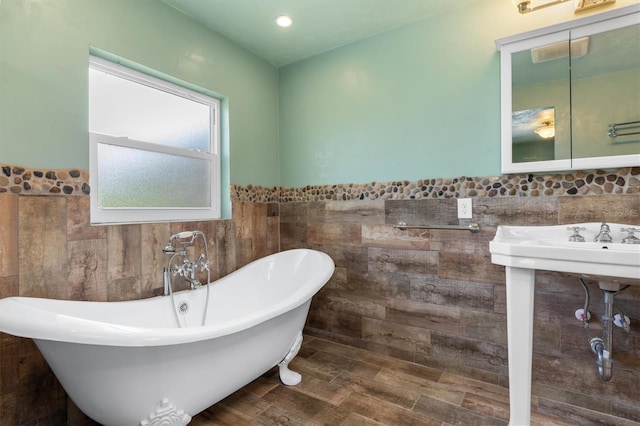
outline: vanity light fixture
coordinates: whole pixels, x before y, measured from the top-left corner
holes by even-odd
[[[584,10],[605,5],[608,4],[615,3],[616,0],[575,0],[574,9],[576,13]]]
[[[276,16],[275,21],[278,26],[284,28],[290,27],[293,23],[293,19],[290,16],[282,14],[284,15],[280,15]]]
[[[543,126],[535,129],[534,132],[542,138],[545,139],[549,139],[554,137],[555,135],[555,128],[553,124],[553,121],[544,121]]]
[[[524,14],[550,6],[566,2],[567,0],[512,0],[513,5],[516,7],[520,14]]]

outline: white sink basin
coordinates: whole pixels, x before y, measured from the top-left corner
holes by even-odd
[[[533,326],[535,270],[547,270],[574,274],[599,281],[600,287],[614,292],[627,284],[640,284],[640,244],[621,244],[622,240],[629,235],[620,229],[634,226],[608,223],[613,243],[603,243],[594,241],[601,228],[602,223],[579,223],[581,224],[546,226],[499,226],[494,240],[489,243],[493,263],[505,266],[508,343],[510,411],[510,425],[530,425],[532,355],[533,349]],[[585,242],[570,242],[569,237],[574,233],[569,227],[586,228],[580,232]]]
[[[600,229],[602,223],[581,223],[579,224],[548,226],[499,226],[494,240],[489,243],[493,263],[513,267],[564,272],[576,274],[600,281],[608,281],[625,284],[640,284],[640,244],[622,244],[621,241],[629,234],[625,232],[621,232],[621,228],[629,228],[634,226],[609,223],[610,234],[614,242],[610,243],[593,242]],[[579,233],[585,238],[585,242],[574,242],[568,241],[573,232],[567,229],[571,227],[586,228]]]

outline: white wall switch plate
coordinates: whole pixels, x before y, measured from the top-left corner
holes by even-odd
[[[472,218],[472,198],[457,198],[457,204],[458,218],[461,219],[468,218]]]

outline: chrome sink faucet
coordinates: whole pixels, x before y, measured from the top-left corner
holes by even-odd
[[[581,235],[578,233],[587,229],[585,227],[575,226],[571,226],[567,228],[568,231],[572,231],[573,233],[569,238],[570,243],[571,242],[584,242],[585,238]]]
[[[609,243],[613,242],[613,241],[610,235],[611,230],[610,229],[609,225],[603,222],[601,225],[601,227],[600,231],[596,236],[594,241],[597,242],[605,243]]]
[[[640,232],[640,229],[632,227],[627,227],[629,228],[621,228],[621,232],[627,232],[628,236],[620,241],[624,244],[640,244],[640,238],[639,238],[634,235],[635,232]]]

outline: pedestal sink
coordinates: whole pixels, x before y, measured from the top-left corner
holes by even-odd
[[[510,410],[510,425],[529,425],[531,412],[531,382],[534,290],[535,286],[535,270],[555,271],[574,274],[589,279],[599,281],[608,286],[640,285],[640,244],[622,244],[623,239],[628,238],[629,233],[620,230],[630,228],[633,235],[633,225],[608,223],[612,242],[594,242],[602,227],[602,223],[581,223],[568,225],[544,226],[499,226],[495,237],[489,244],[493,264],[505,265],[507,306],[508,344]],[[577,233],[584,238],[584,242],[568,241]]]

